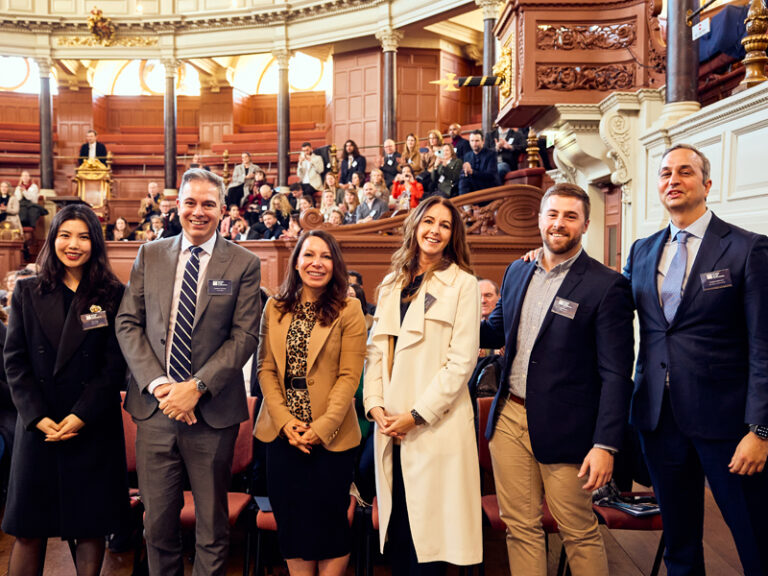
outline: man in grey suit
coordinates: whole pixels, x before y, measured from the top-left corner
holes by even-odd
[[[363,187],[364,196],[363,201],[356,209],[356,223],[363,223],[380,219],[387,210],[387,205],[380,199],[375,197],[375,186],[370,182],[366,182]]]
[[[180,515],[183,504],[184,470],[188,475],[196,505],[196,552],[193,574],[197,576],[225,574],[229,540],[227,493],[234,447],[239,425],[248,415],[242,367],[257,347],[260,312],[260,263],[256,256],[216,234],[224,199],[224,184],[219,176],[201,169],[189,169],[183,177],[177,202],[183,235],[146,244],[140,247],[115,324],[121,347],[133,376],[124,405],[138,425],[136,446],[139,484],[145,509],[145,530],[150,575],[183,575]]]

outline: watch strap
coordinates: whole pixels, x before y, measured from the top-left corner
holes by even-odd
[[[753,424],[749,426],[749,430],[758,436],[760,439],[768,441],[768,426]]]

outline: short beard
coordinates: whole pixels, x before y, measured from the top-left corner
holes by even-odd
[[[542,239],[544,243],[550,252],[554,254],[563,254],[568,252],[578,245],[581,240],[581,236],[577,237],[571,237],[567,243],[561,247],[556,247],[550,244],[549,237],[549,233],[542,234]]]

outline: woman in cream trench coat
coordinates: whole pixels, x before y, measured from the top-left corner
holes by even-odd
[[[479,339],[480,303],[477,279],[454,263],[427,275],[400,323],[401,284],[387,277],[380,288],[374,324],[369,341],[364,386],[365,413],[380,405],[390,414],[404,414],[414,410],[427,422],[408,431],[400,441],[400,458],[412,538],[419,563],[444,562],[459,565],[472,565],[482,561],[482,525],[479,468],[472,407],[467,383],[476,363]],[[382,434],[377,424],[374,444],[381,547],[383,551],[392,510],[393,462],[393,437]],[[389,335],[397,336],[391,379],[389,375]],[[422,203],[432,205],[450,202],[435,196]],[[411,216],[425,215],[421,205]]]

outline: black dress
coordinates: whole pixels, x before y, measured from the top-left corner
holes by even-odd
[[[310,454],[306,454],[289,444],[285,438],[281,436],[267,445],[267,484],[268,494],[278,526],[278,542],[283,558],[317,561],[349,555],[351,548],[351,532],[347,518],[350,499],[349,492],[354,470],[354,449],[340,452],[327,451],[321,444],[313,446]],[[286,378],[306,376],[308,341],[315,323],[315,313],[311,303],[300,304],[290,324],[286,340]],[[307,390],[293,390],[286,384],[286,395],[290,397],[287,404],[295,418],[311,423],[312,417]]]
[[[18,281],[13,295],[5,351],[5,366],[13,400],[19,412],[6,509],[1,529],[10,534],[30,538],[59,536],[66,539],[101,537],[114,531],[128,506],[125,452],[119,392],[125,376],[125,364],[117,342],[114,320],[122,290],[116,291],[109,302],[95,302],[88,304],[107,310],[108,326],[83,331],[79,312],[72,304],[75,294],[62,285],[45,295],[40,293],[37,277]],[[44,434],[35,427],[44,416],[59,422],[72,412],[86,423],[75,438],[46,444]]]

